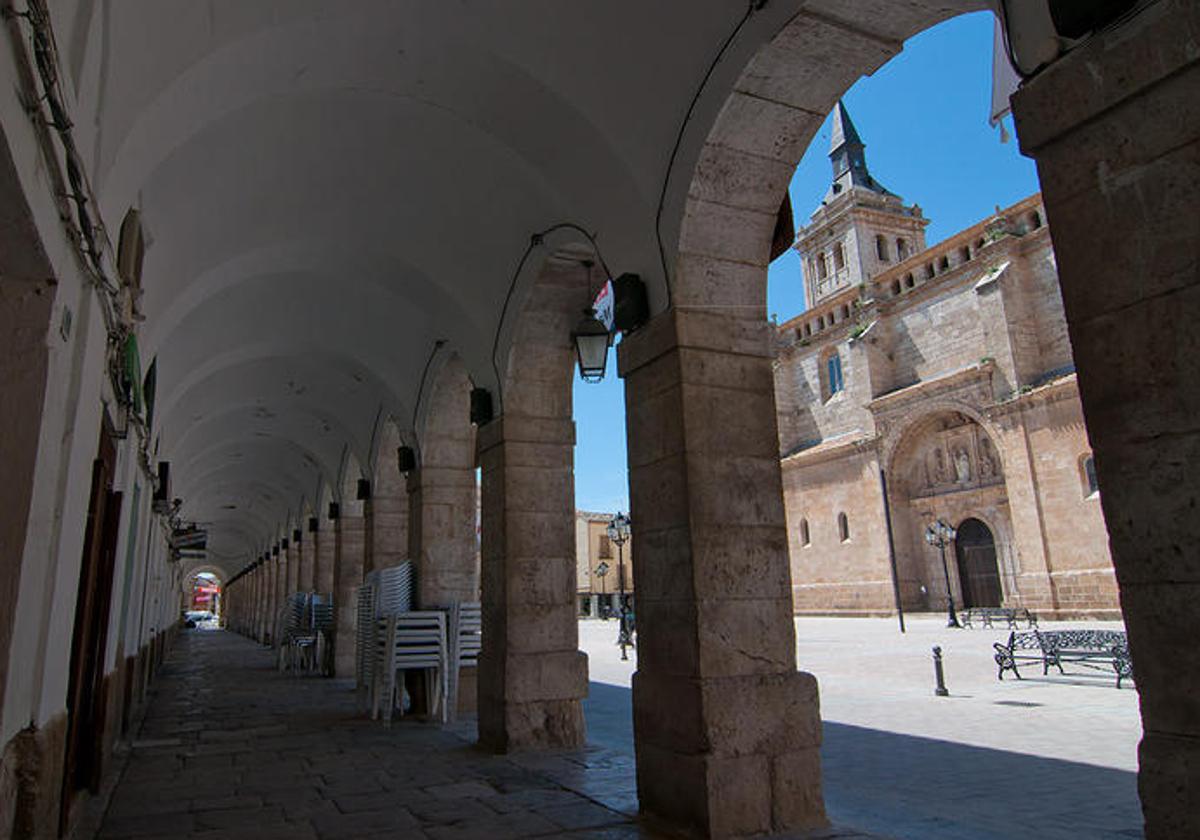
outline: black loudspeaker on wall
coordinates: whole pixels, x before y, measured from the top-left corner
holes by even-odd
[[[370,481],[367,479],[359,479],[357,482],[356,499],[362,501],[369,500],[371,497],[371,490]]]
[[[335,502],[330,502],[328,509],[328,518],[332,520],[338,519],[340,514],[340,508],[339,504]]]
[[[397,451],[397,458],[399,473],[406,474],[416,470],[416,458],[415,451],[412,447],[406,446],[400,446]]]
[[[470,422],[475,425],[483,425],[493,420],[493,407],[491,394],[486,388],[472,388],[470,395]]]

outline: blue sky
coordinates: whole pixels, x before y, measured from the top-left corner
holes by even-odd
[[[931,222],[926,231],[928,245],[937,242],[1038,190],[1034,163],[1020,155],[1015,140],[1001,145],[998,130],[989,126],[993,18],[989,11],[954,18],[909,40],[902,53],[870,77],[859,80],[842,98],[865,144],[869,170],[887,189],[921,205]],[[576,455],[576,506],[581,509],[603,511],[628,510],[623,384],[615,375],[616,361],[612,351],[606,379],[598,384],[575,383]],[[827,120],[799,165],[789,188],[797,227],[805,223],[827,189],[831,176],[828,158],[829,126]],[[768,274],[768,310],[782,322],[804,310],[800,259],[792,250],[773,263]]]

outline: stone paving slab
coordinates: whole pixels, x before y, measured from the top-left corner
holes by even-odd
[[[944,615],[909,616],[902,635],[895,619],[796,618],[797,658],[801,668],[817,676],[824,727],[823,784],[828,813],[835,822],[903,840],[1006,840],[1023,836],[1048,840],[1128,840],[1142,837],[1140,805],[1136,789],[1137,745],[1142,733],[1136,689],[1115,689],[1115,674],[1068,668],[1067,676],[1045,676],[1031,667],[1023,680],[998,680],[991,644],[1009,638],[1005,628],[947,629]],[[621,662],[616,644],[616,621],[581,621],[580,646],[588,652],[592,683],[585,707],[591,742],[632,754],[630,681],[637,659]],[[935,697],[931,646],[942,647],[949,697]],[[1045,629],[1088,627],[1122,629],[1116,622],[1042,622]]]
[[[665,836],[636,821],[637,805],[631,744],[593,745],[580,751],[496,757],[474,748],[474,722],[465,721],[445,727],[413,721],[396,721],[388,728],[361,715],[353,689],[344,682],[279,674],[270,651],[222,630],[184,632],[161,671],[141,727],[95,840],[238,840],[330,840],[334,838],[401,838],[453,840],[560,836],[620,840]],[[871,840],[858,833],[818,833],[814,838]]]

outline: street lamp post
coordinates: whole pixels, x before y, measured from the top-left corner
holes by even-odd
[[[602,604],[606,604],[607,600],[606,577],[609,570],[609,565],[602,560],[597,566],[594,574],[600,578],[602,586]],[[601,611],[603,620],[607,620],[607,605]]]
[[[939,549],[947,592],[948,606],[948,620],[947,627],[961,628],[957,616],[948,571],[945,554],[945,547],[956,538],[956,530],[940,519],[926,527],[924,535],[925,541],[929,544]]]
[[[625,589],[625,573],[623,559],[623,545],[629,540],[631,522],[623,513],[618,512],[609,523],[606,529],[610,542],[616,545],[618,550],[619,621],[618,643],[621,648],[621,660],[628,660],[627,647],[633,644],[629,625],[628,612]]]

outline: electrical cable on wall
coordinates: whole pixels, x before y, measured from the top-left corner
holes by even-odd
[[[559,222],[531,235],[530,241],[519,260],[512,275],[496,327],[491,358],[501,409],[503,405],[503,382],[496,358],[499,347],[501,333],[516,285],[527,261],[534,249],[543,245],[546,237],[560,230],[573,230],[585,237],[589,243],[607,277],[611,277],[611,272],[596,241],[596,236],[574,222]]]
[[[671,307],[672,299],[671,279],[661,229],[666,197],[676,159],[687,127],[690,122],[694,111],[715,69],[752,15],[766,6],[767,0],[750,0],[743,15],[723,43],[706,70],[691,100],[679,127],[663,179],[655,220],[655,230],[667,300],[667,308]]]

